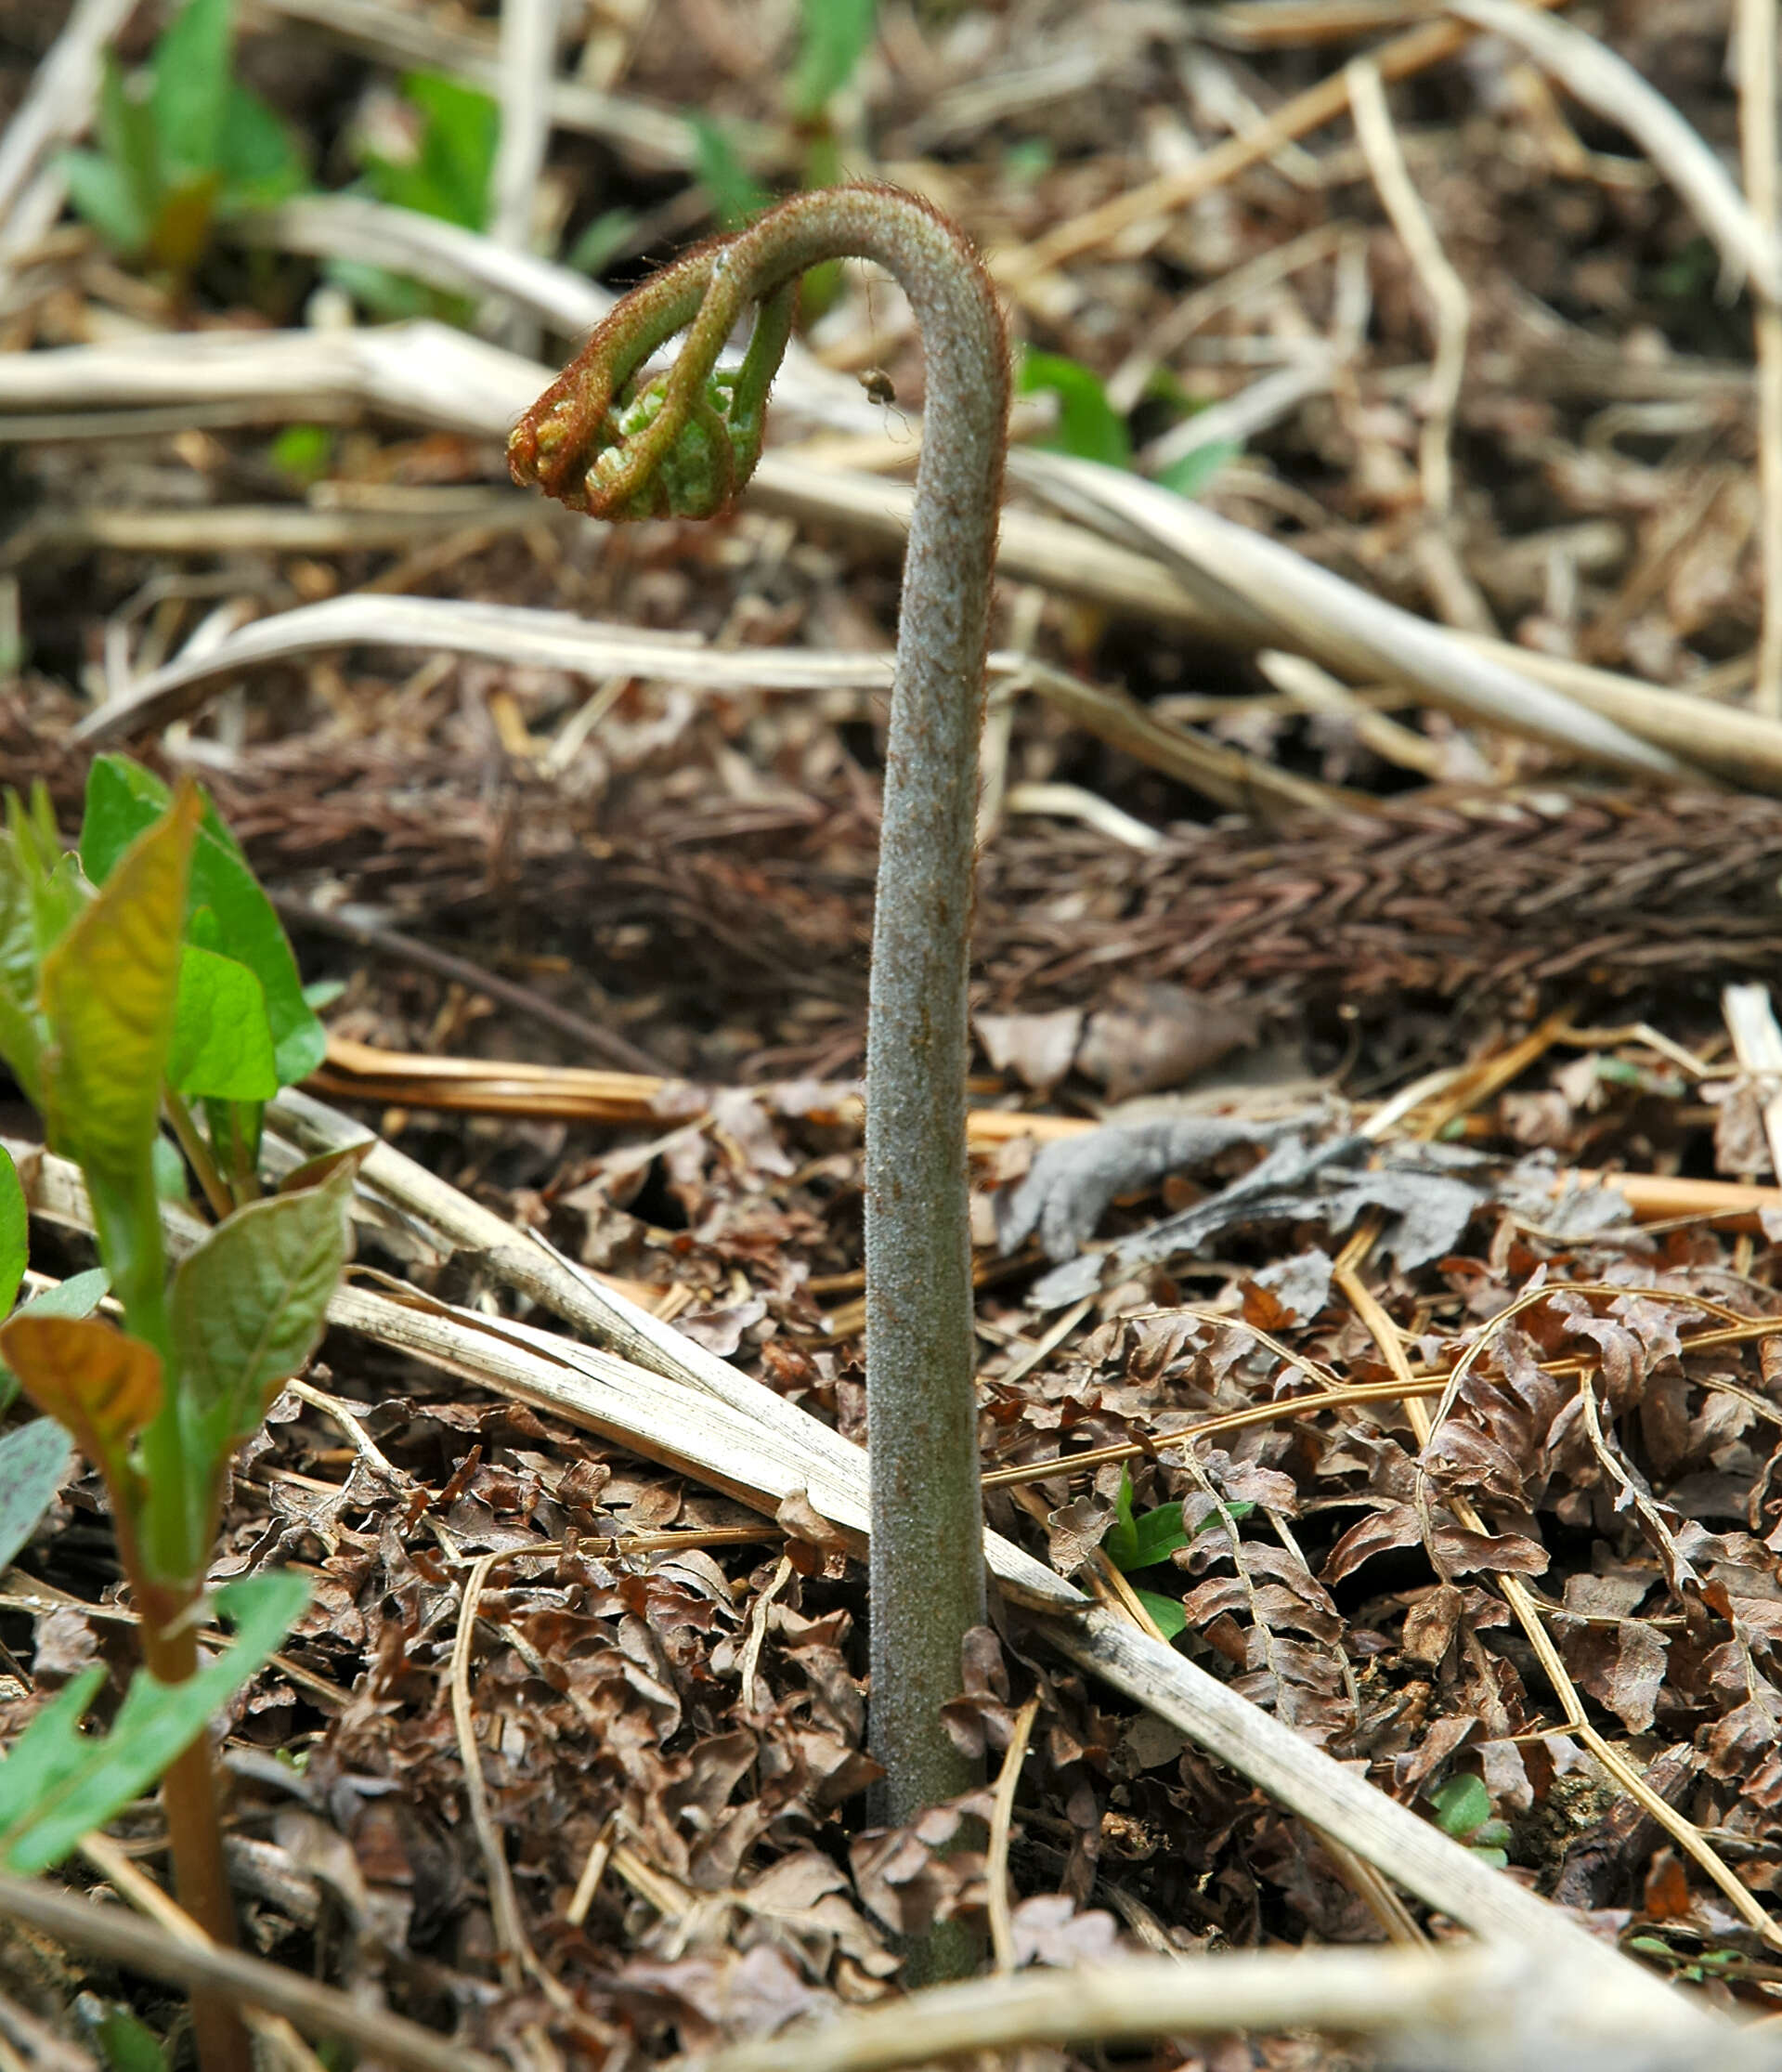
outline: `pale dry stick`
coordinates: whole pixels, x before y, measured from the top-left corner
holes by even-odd
[[[1441,776],[1449,766],[1449,749],[1424,734],[1368,707],[1345,683],[1305,657],[1264,648],[1255,658],[1259,673],[1295,708],[1305,711],[1340,715],[1352,728],[1356,738],[1383,760],[1433,780]]]
[[[81,1844],[81,1854],[116,1890],[120,1896],[166,1932],[190,1947],[212,1950],[217,1947],[191,1916],[145,1873],[116,1842],[101,1831],[94,1831]],[[249,2007],[242,2010],[249,2027],[266,2048],[295,2072],[326,2072],[320,2061],[286,2017]]]
[[[533,254],[524,244],[505,245],[492,238],[420,213],[355,195],[313,193],[224,220],[218,226],[218,235],[231,241],[320,257],[343,258],[386,267],[452,293],[472,289],[502,297],[540,323],[569,336],[582,332],[607,315],[616,297],[592,280]]]
[[[1125,416],[1138,405],[1155,370],[1213,316],[1274,286],[1303,268],[1330,256],[1360,234],[1349,222],[1323,223],[1228,270],[1172,306],[1129,353],[1104,385],[1111,405]]]
[[[1016,1953],[1011,1917],[1008,1861],[1015,1797],[1039,1703],[1037,1695],[1025,1701],[1014,1721],[995,1786],[985,1862],[988,1921],[995,1965],[999,1972],[1008,1973],[1015,1968]]]
[[[1550,19],[1519,0],[1446,0],[1449,11],[1476,28],[1493,32],[1524,52],[1579,100],[1631,135],[1673,188],[1737,276],[1772,302],[1782,299],[1782,253],[1773,230],[1766,233],[1710,146],[1630,63],[1571,23]]]
[[[534,202],[550,133],[548,97],[560,20],[560,0],[501,0],[499,54],[501,79],[500,139],[490,182],[489,238],[499,244],[518,251],[530,250]]]
[[[345,1402],[300,1378],[286,1382],[284,1390],[320,1412],[337,1425],[351,1442],[358,1457],[395,1489],[412,1489],[416,1479],[389,1460]]]
[[[1661,1827],[1731,1903],[1742,1920],[1772,1948],[1782,1948],[1782,1930],[1692,1821],[1654,1791],[1592,1722],[1547,1629],[1542,1609],[1518,1576],[1503,1572],[1496,1581],[1558,1700],[1565,1718],[1554,1731],[1573,1733],[1616,1784]],[[1432,1439],[1457,1397],[1462,1379],[1497,1332],[1518,1312],[1562,1291],[1621,1297],[1634,1292],[1695,1307],[1707,1307],[1694,1298],[1661,1290],[1631,1290],[1609,1284],[1558,1284],[1525,1293],[1489,1320],[1450,1376],[1433,1418],[1421,1399],[1422,1390],[1405,1395],[1402,1407],[1418,1440],[1420,1482]],[[1397,1376],[1413,1382],[1401,1345],[1385,1311],[1359,1278],[1359,1266],[1372,1242],[1372,1231],[1363,1226],[1339,1258],[1333,1274]],[[1469,1498],[1447,1492],[1444,1499],[1463,1529],[1483,1534],[1489,1529]]]
[[[505,2072],[499,2060],[394,2013],[365,2006],[352,1997],[291,1970],[208,1942],[202,1948],[134,1917],[122,1906],[97,1904],[59,1888],[47,1881],[0,1874],[0,1914],[71,1948],[98,1955],[128,1971],[192,1991],[207,1991],[284,2016],[304,2032],[352,2043],[361,2058],[405,2068],[405,2072]]]
[[[1284,366],[1198,411],[1143,448],[1136,458],[1144,469],[1153,475],[1201,450],[1216,445],[1242,446],[1264,431],[1287,419],[1307,400],[1329,393],[1338,368],[1337,355],[1321,343],[1309,345]]]
[[[1471,311],[1466,289],[1442,248],[1427,211],[1411,177],[1393,125],[1378,66],[1368,59],[1351,60],[1346,73],[1357,135],[1379,197],[1433,306],[1436,323],[1436,351],[1425,397],[1420,437],[1420,467],[1425,509],[1439,522],[1450,516],[1453,498],[1452,432],[1464,368]]]
[[[1774,2065],[1774,2050],[1728,2026],[1689,2039],[1657,2039],[1645,2030],[1640,2011],[1593,1991],[1558,1959],[1475,1946],[1442,1951],[1295,1949],[1180,1960],[1134,1959],[1060,1971],[1033,1970],[904,1995],[891,2002],[723,2050],[697,2061],[697,2072],[891,2072],[900,2066],[970,2061],[969,2052],[995,2052],[1004,2065],[1023,2046],[1135,2042],[1164,2037],[1314,2032],[1404,2039],[1392,2061],[1409,2065],[1463,2063],[1482,2072],[1524,2072],[1530,2066],[1619,2065],[1642,2072],[1749,2072]]]
[[[499,46],[501,122],[498,147],[491,176],[488,234],[493,241],[513,251],[528,251],[532,242],[535,202],[551,131],[548,92],[553,72],[560,19],[560,0],[502,0]],[[511,313],[505,328],[507,342],[518,351],[537,352],[536,328],[516,313]]]
[[[187,652],[137,680],[127,692],[82,722],[75,737],[88,746],[113,741],[192,715],[211,693],[242,671],[342,646],[419,647],[554,668],[603,683],[642,676],[734,690],[858,689],[882,693],[892,679],[893,657],[784,648],[723,651],[678,635],[518,606],[418,597],[372,597],[362,593],[331,599],[253,621],[196,658]],[[1280,813],[1379,810],[1371,797],[1296,776],[1267,761],[1157,718],[1130,695],[1085,681],[1019,654],[995,653],[985,663],[990,681],[1020,681],[1087,732],[1230,809]],[[197,527],[190,514],[166,514],[167,520],[195,544],[200,532],[213,545],[216,512]],[[272,511],[280,528],[333,522],[331,514]],[[602,1054],[618,1058],[620,1043],[608,1036]],[[624,1045],[634,1066],[643,1053]]]
[[[564,1918],[573,1927],[580,1927],[586,1918],[600,1883],[611,1859],[617,1829],[618,1816],[613,1812],[603,1823],[590,1850]]]
[[[1000,803],[1007,815],[1047,816],[1073,820],[1096,830],[1109,841],[1146,853],[1164,846],[1165,838],[1154,828],[1083,787],[1069,783],[1019,783],[1008,789]]]
[[[1762,582],[1762,620],[1752,701],[1759,711],[1782,718],[1782,308],[1774,295],[1758,293],[1753,309],[1761,517],[1758,527]],[[1778,195],[1777,66],[1777,8],[1775,0],[1738,0],[1735,27],[1740,116],[1741,154],[1747,200],[1760,234],[1775,246],[1782,220],[1782,202]]]
[[[1782,1029],[1778,1026],[1769,987],[1762,983],[1729,984],[1722,992],[1723,1014],[1740,1068],[1757,1081],[1762,1098],[1762,1117],[1775,1174],[1782,1175]]]
[[[501,1835],[490,1811],[469,1691],[469,1662],[478,1603],[486,1579],[499,1557],[486,1553],[473,1562],[461,1586],[459,1616],[449,1673],[451,1705],[470,1818],[483,1860],[497,1953],[507,1989],[518,1988],[523,1967],[536,1973],[539,1968],[525,1929]]]
[[[1037,276],[1111,242],[1148,218],[1169,218],[1292,140],[1339,118],[1348,106],[1348,84],[1339,72],[1285,102],[1257,130],[1220,144],[1180,170],[1157,177],[1062,225],[1029,245],[992,255],[992,274],[1018,294]],[[1455,23],[1435,23],[1392,40],[1372,55],[1382,78],[1394,82],[1426,69],[1465,47],[1470,32]],[[1557,5],[1560,0],[1531,0],[1535,7]],[[1148,244],[1164,233],[1162,224]]]
[[[39,171],[46,153],[57,144],[72,140],[88,127],[100,80],[102,54],[133,13],[136,0],[77,0],[52,48],[38,68],[29,90],[0,140],[0,274],[41,238],[59,214],[67,185],[54,166]]]
[[[1524,673],[1454,640],[1441,630],[1344,581],[1273,541],[1250,532],[1150,482],[1058,453],[1020,451],[1010,454],[1010,475],[1071,515],[1125,542],[1139,541],[1228,624],[1245,630],[1246,645],[1295,648],[1359,681],[1390,680],[1414,685],[1427,701],[1477,721],[1540,740],[1647,781],[1689,774],[1686,763],[1583,707],[1548,692]]]

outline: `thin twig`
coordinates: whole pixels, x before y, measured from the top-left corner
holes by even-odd
[[[1351,108],[1359,139],[1382,202],[1433,306],[1436,323],[1436,352],[1427,389],[1420,442],[1420,464],[1425,506],[1435,519],[1445,520],[1451,512],[1453,491],[1451,436],[1464,367],[1470,319],[1470,300],[1461,278],[1443,252],[1433,224],[1407,168],[1391,118],[1378,66],[1368,59],[1352,59],[1346,71]]]
[[[1136,1960],[1057,1972],[1030,1971],[906,1995],[893,2002],[720,2052],[703,2062],[700,2072],[877,2072],[982,2052],[1016,2053],[1023,2045],[1132,2041],[1170,2036],[1320,2030],[1348,2035],[1463,2036],[1477,2046],[1467,2063],[1495,2067],[1616,2061],[1616,2044],[1651,2055],[1638,2012],[1588,1991],[1558,1963],[1476,1946],[1442,1952],[1298,1950],[1220,1955],[1193,1961]],[[1735,2062],[1769,2063],[1768,2048],[1745,2040],[1729,2026],[1664,2056],[1669,2072],[1731,2072]]]
[[[496,2061],[463,2044],[281,1967],[234,1950],[191,1945],[130,1915],[123,1907],[92,1904],[45,1882],[0,1874],[0,1914],[74,1949],[85,1950],[163,1983],[221,1994],[283,2015],[306,2033],[334,2037],[353,2045],[366,2057],[421,2072],[503,2072]]]
[[[1017,1714],[1004,1755],[995,1792],[985,1866],[988,1919],[995,1963],[998,1971],[1008,1973],[1015,1967],[1016,1954],[1012,1925],[1008,1858],[1016,1793],[1039,1702],[1037,1696],[1029,1699]]]
[[[1782,717],[1782,310],[1774,295],[1759,292],[1753,314],[1757,383],[1757,419],[1761,516],[1758,527],[1762,588],[1762,622],[1752,700],[1758,711]],[[1774,249],[1782,215],[1778,198],[1777,67],[1777,7],[1775,0],[1738,0],[1736,27],[1742,163],[1747,199],[1758,232]]]

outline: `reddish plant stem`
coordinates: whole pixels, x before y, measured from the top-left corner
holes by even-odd
[[[215,1943],[231,1949],[240,1946],[224,1852],[209,1735],[204,1729],[163,1775],[162,1792],[175,1874],[176,1894],[182,1907]],[[199,1663],[193,1610],[201,1593],[140,1583],[135,1589],[143,1618],[141,1632],[145,1666],[164,1684],[181,1683],[196,1673]],[[250,2038],[236,2003],[215,1993],[194,1989],[189,2001],[201,2072],[254,2072]]]

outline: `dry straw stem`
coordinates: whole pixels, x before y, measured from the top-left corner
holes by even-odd
[[[1412,686],[1428,701],[1476,722],[1502,727],[1647,781],[1688,775],[1686,762],[1456,640],[1446,632],[1359,589],[1271,541],[1248,531],[1151,483],[1060,454],[1022,452],[1010,455],[1010,476],[1093,526],[1150,550],[1228,623],[1248,630],[1248,645],[1285,647],[1308,654],[1351,680],[1397,682]]]
[[[801,649],[713,650],[691,638],[527,607],[418,597],[348,595],[256,620],[149,673],[82,723],[75,738],[93,747],[152,731],[190,714],[247,671],[342,647],[429,649],[564,671],[600,683],[621,675],[735,692],[853,689],[890,693],[892,656]],[[1232,810],[1268,809],[1278,813],[1376,810],[1372,797],[1297,777],[1259,758],[1160,720],[1126,693],[1093,684],[1021,655],[995,654],[987,659],[990,682],[1009,682],[1037,693],[1086,731]],[[502,524],[514,523],[513,503],[536,515],[539,502],[502,494]],[[331,514],[273,510],[270,516],[299,521],[329,520]],[[181,528],[194,524],[187,514],[163,515]],[[228,535],[239,545],[247,528],[234,523]],[[198,515],[205,528],[219,518],[212,513]]]
[[[247,244],[386,267],[449,292],[474,290],[501,296],[539,322],[567,336],[584,332],[611,309],[615,296],[584,276],[460,226],[365,197],[340,194],[297,196],[272,208],[226,219],[217,226],[219,235]]]
[[[930,1989],[700,2058],[697,2072],[891,2072],[897,2066],[972,2061],[973,2052],[1013,2052],[1025,2047],[1136,2043],[1153,2038],[1315,2031],[1393,2040],[1395,2063],[1468,2065],[1478,2072],[1522,2072],[1526,2066],[1614,2063],[1627,2072],[1727,2072],[1775,2065],[1775,2046],[1728,2027],[1717,2034],[1656,2043],[1634,2008],[1593,1995],[1557,1959],[1473,1947],[1432,1953],[1314,1949],[1226,1954],[1186,1961],[1138,1959],[1059,1971],[1033,1971]]]
[[[210,1944],[200,1945],[135,1918],[122,1907],[92,1903],[43,1880],[26,1880],[0,1874],[0,1914],[69,1948],[100,1957],[126,1970],[191,1991],[209,1991],[284,2017],[304,2033],[351,2043],[363,2056],[413,2072],[502,2072],[497,2061],[396,2014],[365,2006],[359,2000],[286,1968]]]
[[[29,90],[0,140],[0,267],[37,241],[59,215],[66,184],[55,167],[44,168],[44,160],[54,148],[79,136],[88,125],[99,85],[102,53],[135,10],[135,0],[77,0],[59,37],[36,71]]]
[[[1762,616],[1753,695],[1757,710],[1782,717],[1782,308],[1773,297],[1759,295],[1754,311],[1761,513],[1758,529],[1762,580]],[[1738,0],[1736,29],[1742,158],[1747,198],[1759,235],[1774,249],[1778,233],[1777,38],[1776,0]]]
[[[560,22],[560,0],[502,0],[499,46],[501,124],[497,153],[490,179],[488,234],[493,242],[511,250],[527,251],[531,245],[535,198],[552,128],[549,102]]]
[[[1425,508],[1438,520],[1450,515],[1453,493],[1451,435],[1464,368],[1471,305],[1461,278],[1446,255],[1407,168],[1391,119],[1378,66],[1370,59],[1357,59],[1346,70],[1357,134],[1381,201],[1436,311],[1437,344],[1420,437],[1420,466]]]
[[[423,321],[344,334],[191,335],[0,357],[0,411],[91,411],[81,428],[109,437],[110,411],[121,408],[287,409],[301,416],[358,404],[400,419],[500,436],[536,392],[540,371],[528,361],[444,326]],[[1272,548],[1281,583],[1293,586],[1300,558],[1200,512],[1221,543],[1206,546],[1213,576],[1194,580],[1153,545],[1149,553],[1108,542],[1076,526],[1010,509],[1003,515],[998,570],[1160,625],[1215,634],[1238,644],[1295,646],[1336,673],[1428,686],[1383,658],[1360,669],[1349,645],[1328,638],[1317,600],[1328,594],[1374,603],[1325,571],[1312,568],[1289,636],[1241,604],[1250,544]],[[1545,683],[1672,754],[1749,788],[1782,792],[1782,724],[1761,716],[1498,643],[1453,634],[1398,612],[1373,622],[1395,648],[1399,626],[1414,629],[1443,674],[1463,671],[1475,654],[1497,665],[1489,678],[1520,690]],[[891,545],[905,538],[913,498],[909,490],[869,478],[822,473],[769,453],[761,459],[746,497],[749,506],[839,526]],[[1166,494],[1135,479],[1104,471],[1103,498]],[[1142,513],[1133,505],[1102,520],[1129,541]],[[31,419],[19,415],[0,426],[0,437],[30,437]],[[1058,456],[1021,454],[1021,466],[1056,462]],[[814,396],[812,408],[828,412],[828,397]],[[62,417],[58,437],[75,428]]]

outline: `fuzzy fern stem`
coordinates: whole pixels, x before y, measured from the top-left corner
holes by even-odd
[[[861,185],[794,196],[735,236],[698,247],[624,297],[514,431],[509,451],[514,476],[601,518],[711,515],[732,502],[759,458],[767,391],[786,346],[798,280],[810,267],[845,256],[877,261],[903,284],[919,326],[928,367],[924,430],[904,580],[890,727],[871,971],[866,1102],[866,1346],[871,1500],[871,1746],[888,1774],[882,1810],[893,1823],[970,1788],[973,1768],[946,1734],[939,1714],[961,1688],[961,1641],[985,1611],[973,1368],[965,1131],[968,945],[989,602],[1007,433],[1008,383],[1006,332],[986,274],[962,232],[917,199],[888,187]],[[718,352],[750,305],[758,313],[744,363],[734,375],[715,371]],[[681,330],[688,337],[669,373],[639,384],[638,369]]]

